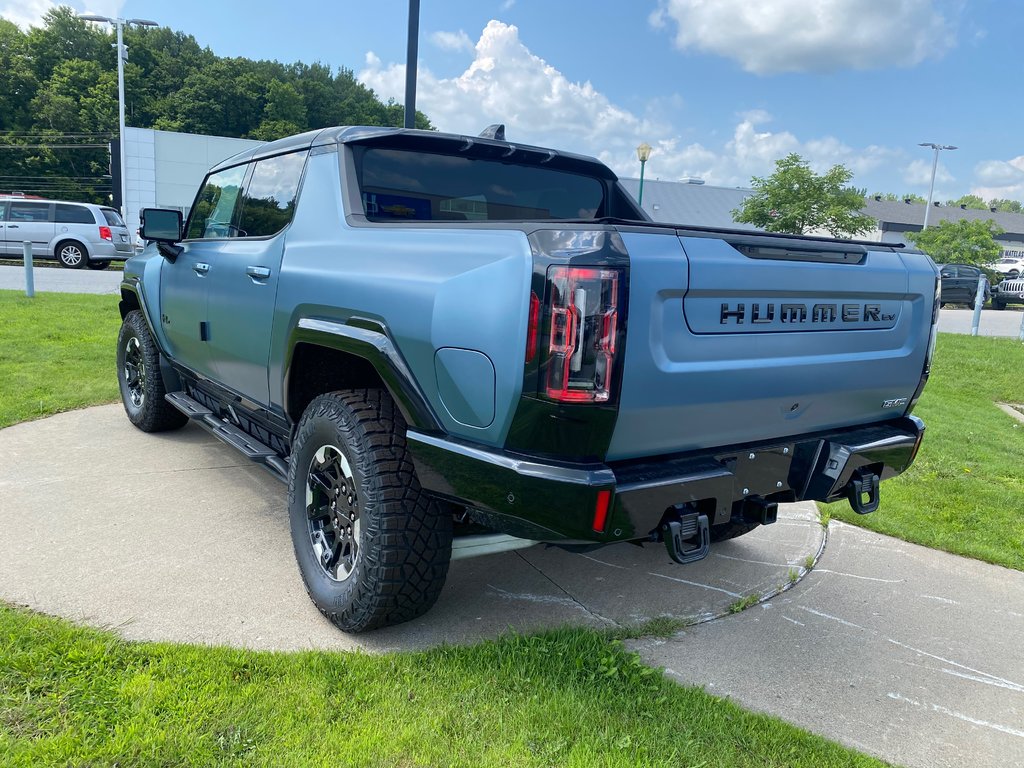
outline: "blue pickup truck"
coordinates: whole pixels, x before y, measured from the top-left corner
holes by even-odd
[[[123,323],[117,350],[120,390],[129,420],[145,432],[173,429],[194,421],[285,481],[295,557],[312,601],[341,630],[356,632],[412,619],[429,609],[441,591],[451,559],[542,543],[579,550],[621,542],[658,542],[680,564],[699,559],[717,542],[774,522],[779,502],[846,499],[862,514],[878,507],[880,481],[905,471],[918,451],[925,427],[911,412],[928,378],[939,302],[936,268],[926,256],[885,244],[688,227],[651,222],[606,166],[593,158],[505,141],[500,132],[481,137],[387,128],[339,127],[282,139],[232,157],[209,171],[185,222],[176,210],[144,210],[142,234],[151,244],[126,264],[120,306]]]

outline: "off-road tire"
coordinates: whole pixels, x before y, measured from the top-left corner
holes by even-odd
[[[436,602],[445,582],[451,556],[453,522],[451,513],[421,490],[405,443],[406,424],[388,393],[380,389],[335,391],[318,396],[307,407],[297,428],[289,464],[288,501],[291,532],[297,563],[309,596],[322,614],[343,631],[354,633],[401,623],[422,615]],[[329,534],[325,523],[311,523],[307,505],[324,511],[323,495],[313,495],[320,486],[310,477],[328,451],[345,459],[343,464],[351,473],[350,499],[344,514],[359,522],[355,554],[343,570],[323,563],[316,550],[316,529]]]
[[[80,269],[86,266],[89,261],[89,255],[87,250],[82,244],[72,240],[66,240],[57,244],[54,250],[56,256],[62,267],[73,269]]]
[[[149,432],[167,431],[182,427],[189,419],[165,400],[166,388],[161,374],[159,352],[142,312],[135,310],[128,313],[123,321],[117,343],[117,373],[122,402],[129,420],[142,431]]]
[[[740,537],[752,531],[760,526],[760,523],[755,523],[740,521],[732,521],[719,525],[711,526],[710,531],[710,542],[720,542]]]

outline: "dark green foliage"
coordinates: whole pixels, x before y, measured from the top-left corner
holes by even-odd
[[[41,27],[24,32],[10,22],[0,19],[0,193],[21,192],[57,199],[108,202],[111,188],[108,144],[117,134],[117,88],[115,34],[109,26],[83,22],[66,6],[49,10]],[[219,57],[189,35],[166,28],[128,27],[123,34],[130,56],[125,68],[126,122],[128,126],[266,140],[333,125],[403,125],[404,107],[392,101],[384,102],[356,80],[352,70],[341,66],[335,73],[326,65]],[[427,116],[417,112],[416,127],[432,128]]]
[[[1005,231],[990,219],[982,221],[963,219],[955,222],[944,221],[923,231],[906,233],[907,239],[930,256],[937,263],[965,263],[983,267],[996,261],[1000,256],[1001,246],[994,238]]]

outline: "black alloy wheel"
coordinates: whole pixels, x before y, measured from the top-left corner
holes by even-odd
[[[336,581],[344,581],[352,575],[361,551],[359,501],[350,463],[341,449],[334,445],[323,445],[316,451],[308,467],[305,496],[310,540],[317,562],[328,577]]]

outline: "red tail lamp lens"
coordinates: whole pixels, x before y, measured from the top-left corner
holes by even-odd
[[[615,365],[620,273],[617,269],[557,266],[548,269],[550,332],[546,347],[543,392],[548,397],[563,403],[606,402],[612,398],[612,382]]]
[[[593,530],[596,532],[604,532],[607,520],[607,516],[610,502],[611,490],[603,490],[598,492],[593,523]]]
[[[112,233],[110,227],[106,226],[99,226],[99,235],[102,240],[112,241]]]
[[[529,310],[529,315],[526,350],[525,357],[525,362],[529,363],[533,361],[537,353],[537,344],[539,332],[540,306],[540,301],[535,291],[531,292]]]

